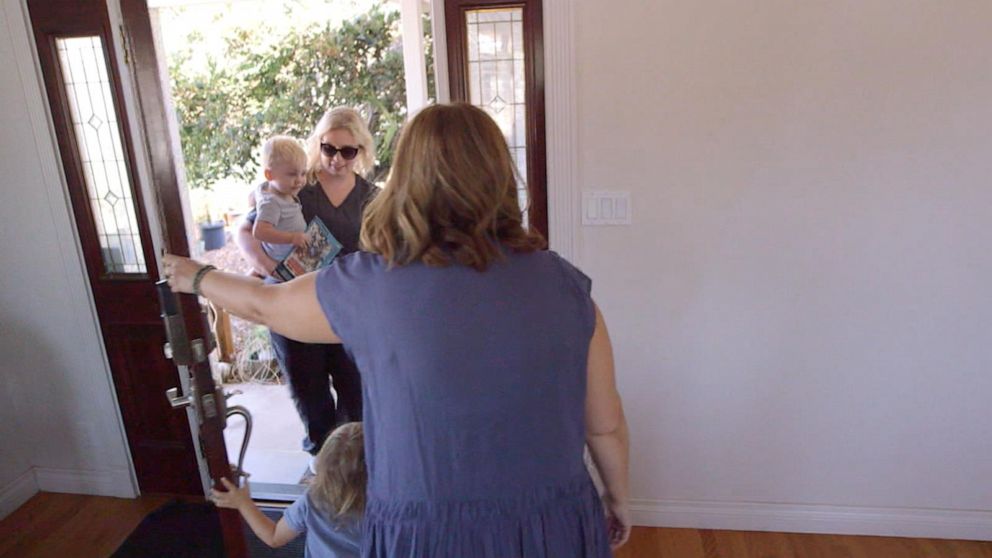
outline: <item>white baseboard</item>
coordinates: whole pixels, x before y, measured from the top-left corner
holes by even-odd
[[[28,470],[5,487],[0,488],[0,520],[6,517],[26,502],[39,491],[39,488],[32,470]]]
[[[127,469],[107,470],[86,470],[43,468],[35,468],[34,473],[38,488],[42,491],[50,492],[82,494],[128,498],[137,497],[138,493],[132,481],[130,473]]]
[[[890,536],[976,540],[992,540],[992,511],[969,511],[932,509],[845,507],[839,506],[657,500],[631,500],[632,519],[635,525],[662,527],[790,532]]]

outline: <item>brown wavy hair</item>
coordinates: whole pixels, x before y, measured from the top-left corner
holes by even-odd
[[[481,271],[503,257],[502,246],[521,253],[542,249],[546,244],[541,234],[525,229],[517,195],[517,173],[503,134],[495,122],[482,110],[468,104],[457,103],[448,105],[436,105],[423,109],[405,127],[400,136],[392,168],[384,189],[367,207],[361,230],[362,249],[381,255],[391,265],[404,265],[418,261],[434,266],[444,266],[455,262]]]
[[[360,515],[364,512],[366,499],[367,472],[364,454],[364,440],[362,422],[352,422],[339,426],[328,436],[316,458],[316,474],[309,488],[309,492],[315,505],[322,511],[334,517],[349,515]]]

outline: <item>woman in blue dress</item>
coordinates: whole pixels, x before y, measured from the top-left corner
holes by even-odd
[[[554,252],[541,250],[544,240],[524,227],[516,193],[517,176],[501,130],[482,110],[463,103],[425,108],[403,130],[386,188],[369,206],[362,225],[362,251],[340,258],[327,268],[277,286],[211,269],[191,260],[166,255],[163,271],[175,290],[200,293],[232,312],[304,343],[342,343],[362,371],[368,488],[362,552],[365,557],[521,557],[525,558],[606,557],[629,537],[627,425],[615,383],[612,352],[606,325],[591,298],[589,278]],[[586,444],[603,479],[606,493],[598,495],[582,459]]]

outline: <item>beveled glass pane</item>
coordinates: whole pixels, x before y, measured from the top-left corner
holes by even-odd
[[[138,228],[132,185],[127,171],[117,115],[114,105],[105,60],[104,46],[99,36],[55,39],[70,110],[70,116],[83,169],[83,176],[101,249],[105,273],[146,273],[147,269]]]
[[[480,77],[479,62],[469,62],[469,81],[470,85],[469,89],[470,93],[470,103],[476,106],[480,106]]]
[[[523,223],[525,227],[529,226],[529,218],[528,214],[529,202],[529,196],[526,188],[518,188],[517,193],[518,203],[522,211]]]
[[[496,58],[497,51],[495,31],[495,26],[492,24],[481,24],[477,26],[479,41],[479,54],[482,59],[489,59]]]
[[[510,145],[513,147],[526,147],[526,106],[521,104],[522,105],[515,105],[515,111],[514,138]]]
[[[518,20],[511,25],[512,32],[512,55],[514,59],[523,60],[524,56],[523,25],[521,21]]]
[[[512,78],[514,90],[513,93],[513,99],[515,103],[525,103],[525,91],[526,82],[524,70],[525,68],[523,60],[514,60],[512,66]]]
[[[526,91],[522,8],[503,8],[499,9],[473,10],[466,12],[466,30],[468,41],[469,98],[471,103],[484,109],[500,126],[517,167],[522,181],[526,180]],[[526,207],[527,192],[525,183],[521,182],[519,193],[522,208]]]
[[[513,103],[518,102],[514,85],[515,76],[513,67],[514,63],[512,60],[506,61],[499,60],[495,62],[496,66],[496,75],[498,79],[496,86],[496,92],[503,101],[507,103]]]
[[[509,121],[509,125],[508,129],[504,135],[508,146],[511,148],[515,145],[516,131],[517,122],[516,115],[518,108],[516,105],[509,104],[505,109],[508,113]]]
[[[502,105],[502,110],[496,111],[493,107],[487,110],[503,132],[504,137],[509,145],[509,140],[512,136],[513,124],[514,122],[513,111],[508,109],[506,105]]]
[[[468,40],[468,61],[474,61],[479,60],[480,55],[479,52],[479,26],[470,24],[466,28]]]
[[[493,25],[493,39],[496,59],[503,59],[512,58],[512,27],[510,22],[497,23]]]
[[[479,62],[480,71],[479,92],[479,106],[490,106],[495,102],[498,91],[497,89],[499,77],[497,71],[496,63],[491,61]]]
[[[478,14],[478,22],[492,22],[511,21],[513,12],[519,12],[521,8],[515,8],[511,9],[501,9],[479,10],[473,11]]]

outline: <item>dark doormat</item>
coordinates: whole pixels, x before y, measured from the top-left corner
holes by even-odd
[[[210,503],[194,503],[175,501],[164,505],[147,516],[113,554],[113,558],[225,558],[219,518],[216,508]],[[243,524],[249,558],[299,558],[304,556],[305,537],[301,536],[283,547],[276,549],[270,548],[258,539],[247,524]],[[262,512],[277,522],[283,513],[280,509],[262,507]]]

